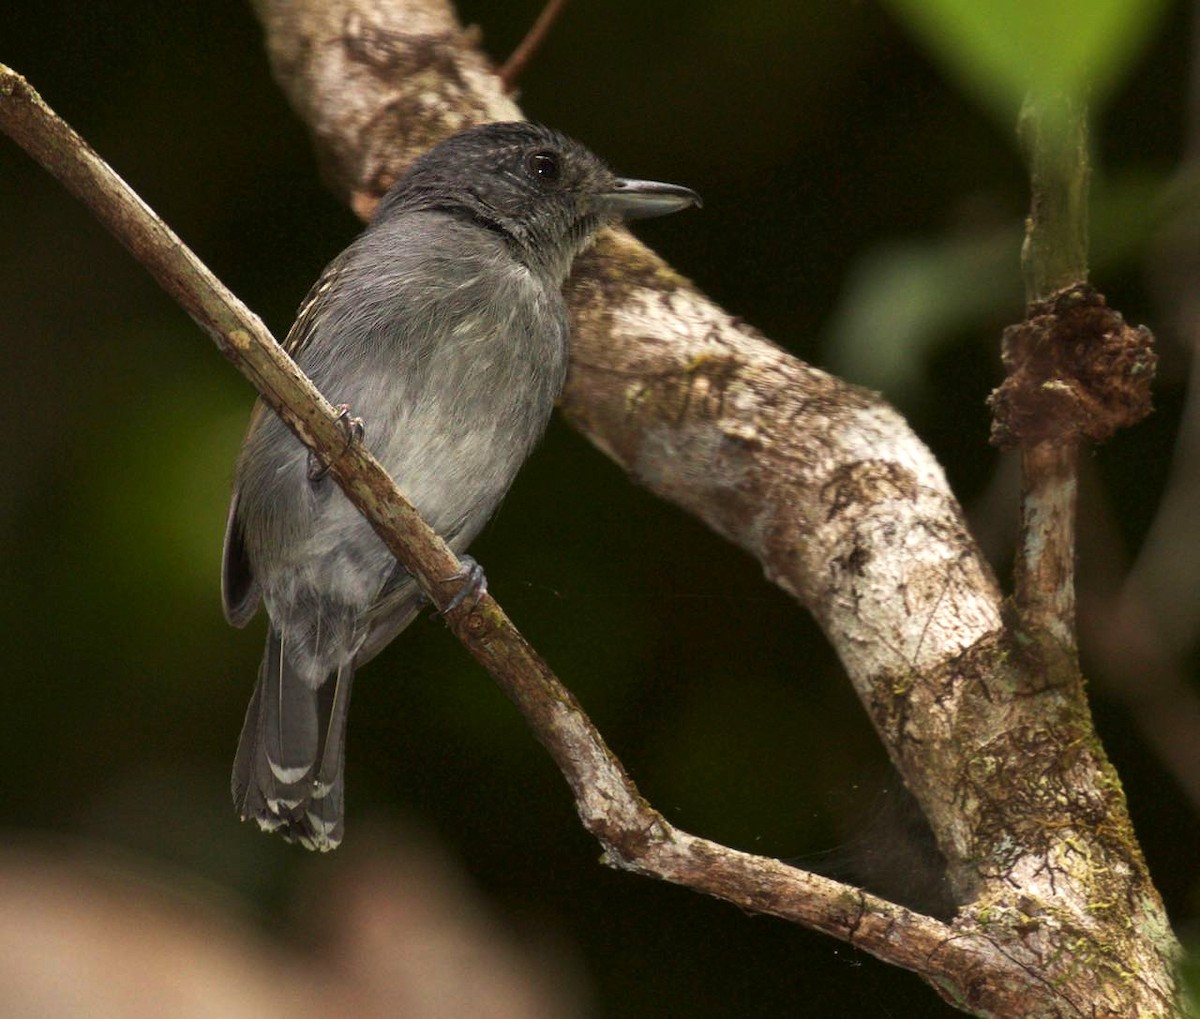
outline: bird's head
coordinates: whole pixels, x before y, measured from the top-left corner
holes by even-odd
[[[586,147],[556,131],[528,122],[490,123],[454,134],[420,157],[384,198],[376,214],[376,222],[406,210],[435,209],[475,221],[505,237],[523,261],[540,264],[564,276],[571,260],[605,223],[664,215],[702,203],[697,193],[680,185],[618,177]]]

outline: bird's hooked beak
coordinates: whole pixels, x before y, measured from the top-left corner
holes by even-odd
[[[609,189],[598,196],[597,204],[603,215],[626,220],[656,217],[680,211],[690,206],[702,207],[702,200],[696,192],[684,186],[653,181],[617,178]]]

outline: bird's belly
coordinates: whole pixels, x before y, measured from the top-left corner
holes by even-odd
[[[553,395],[548,388],[544,394],[510,394],[509,400],[455,400],[452,407],[436,409],[418,404],[388,406],[388,401],[371,400],[359,405],[376,407],[376,417],[364,420],[365,442],[418,512],[457,552],[462,552],[486,524],[542,432],[553,407]],[[285,471],[292,481],[279,494],[290,506],[283,514],[299,526],[291,541],[282,543],[292,553],[263,575],[270,602],[286,604],[304,600],[306,591],[320,592],[324,600],[366,611],[395,571],[395,558],[330,478],[313,483],[306,478],[306,456],[300,455]]]
[[[533,400],[524,392],[519,400],[463,401],[446,413],[403,414],[390,434],[379,439],[376,455],[423,518],[458,550],[462,550],[479,531],[505,493],[544,429],[552,408],[552,395]]]

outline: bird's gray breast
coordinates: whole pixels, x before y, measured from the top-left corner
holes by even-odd
[[[461,551],[485,524],[543,431],[566,375],[568,323],[558,281],[543,277],[514,258],[501,235],[437,212],[405,213],[369,229],[342,255],[311,313],[311,329],[297,353],[298,363],[333,404],[346,404],[364,423],[365,441],[424,518]],[[239,469],[239,510],[252,567],[273,615],[309,593],[362,610],[371,605],[394,568],[394,560],[355,509],[329,479],[315,485],[307,478],[307,453],[273,416],[249,439]]]
[[[331,379],[329,397],[380,419],[368,425],[368,444],[427,521],[463,548],[487,519],[544,430],[565,377],[567,362],[567,317],[557,282],[528,269],[513,256],[502,238],[481,227],[432,213],[409,213],[395,227],[364,235],[365,264],[389,266],[371,285],[378,290],[378,306],[372,309],[349,298],[347,312],[368,328],[350,332],[367,338],[357,353],[363,366],[337,396]],[[420,256],[398,253],[410,243]]]

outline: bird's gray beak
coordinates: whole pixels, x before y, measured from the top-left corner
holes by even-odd
[[[678,185],[653,181],[616,178],[610,190],[598,195],[597,204],[604,215],[625,220],[656,217],[680,211],[690,206],[702,207],[702,201],[699,195],[691,189]]]

